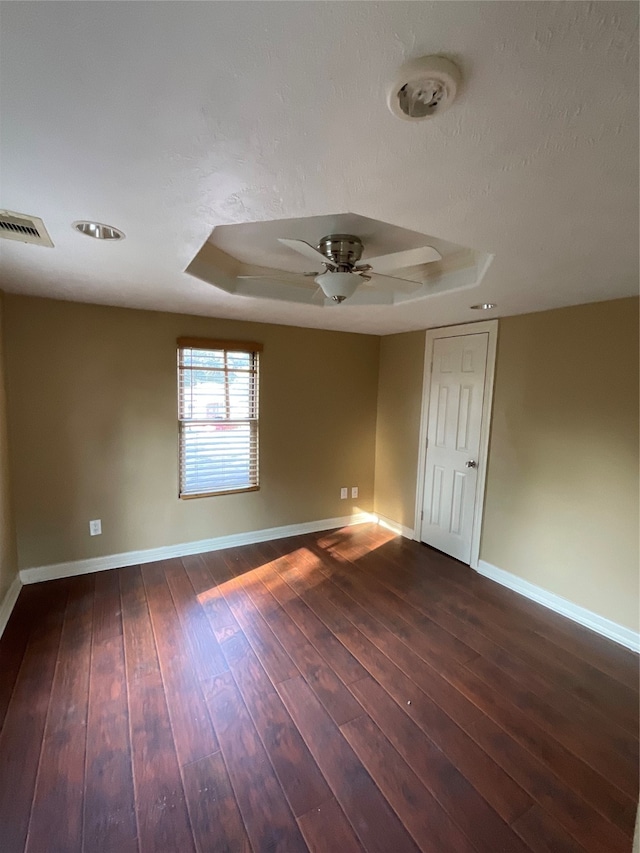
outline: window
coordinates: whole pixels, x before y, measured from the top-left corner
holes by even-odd
[[[180,497],[188,498],[258,489],[258,377],[259,353],[263,347],[259,343],[182,338],[178,340],[178,388]]]

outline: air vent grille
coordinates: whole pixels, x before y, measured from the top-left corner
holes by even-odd
[[[0,238],[9,239],[42,246],[54,247],[42,220],[38,218],[0,209]]]
[[[0,220],[0,229],[6,230],[11,232],[29,235],[39,237],[39,233],[36,228],[30,225],[19,225],[11,222]]]

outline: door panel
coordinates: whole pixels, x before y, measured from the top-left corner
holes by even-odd
[[[477,467],[467,467],[467,462],[477,462],[480,448],[484,388],[488,342],[488,332],[445,338],[435,338],[428,418],[424,500],[422,512],[421,540],[465,562],[470,562],[472,532],[477,480]]]

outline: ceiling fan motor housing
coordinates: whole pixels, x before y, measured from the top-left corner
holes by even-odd
[[[332,234],[322,238],[318,245],[318,249],[322,254],[326,256],[329,262],[343,271],[348,271],[360,260],[363,250],[363,243],[357,236],[346,234]]]

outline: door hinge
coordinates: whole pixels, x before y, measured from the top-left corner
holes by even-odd
[[[424,520],[424,512],[422,509],[421,514],[421,520]]]

